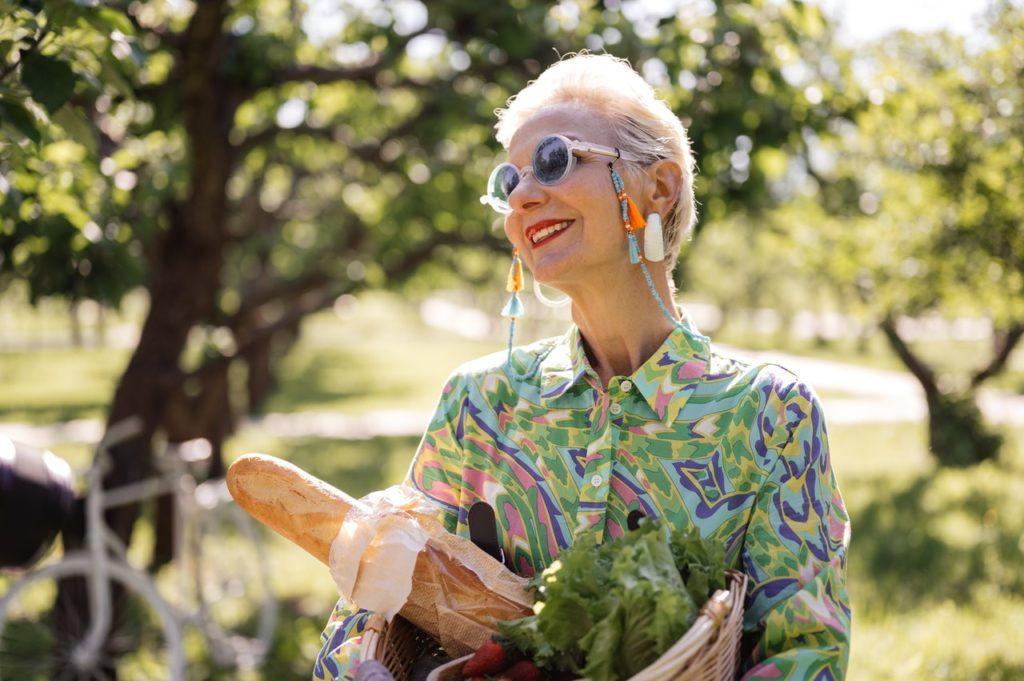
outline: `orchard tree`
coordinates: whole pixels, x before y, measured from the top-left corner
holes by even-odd
[[[873,104],[832,150],[838,160],[821,174],[862,188],[853,205],[861,215],[844,214],[820,215],[814,229],[806,230],[808,256],[850,292],[856,293],[877,320],[892,350],[920,383],[928,405],[931,452],[942,465],[965,466],[996,457],[1003,439],[985,424],[976,402],[978,388],[1004,369],[1024,334],[1024,186],[1024,140],[1020,113],[1024,107],[1024,42],[1024,14],[1017,3],[999,3],[990,11],[990,42],[982,49],[970,49],[960,37],[942,33],[926,35],[898,34],[885,39],[874,54],[868,94]],[[901,329],[900,318],[931,314],[984,316],[992,321],[993,349],[968,375],[958,375],[925,359]]]

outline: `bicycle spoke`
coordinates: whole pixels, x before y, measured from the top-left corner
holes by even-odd
[[[92,621],[89,613],[76,609],[67,597],[55,603],[56,583],[68,575],[80,580],[91,570],[89,558],[80,556],[65,562],[56,563],[49,569],[25,576],[25,583],[15,591],[5,615],[7,620],[0,638],[0,681],[69,681],[76,680],[146,681],[169,678],[171,660],[163,620],[154,607],[153,595],[144,595],[144,581],[123,567],[112,567],[112,598],[117,599],[108,638],[103,644],[98,659],[91,669],[77,669],[72,660],[72,654],[87,635]]]

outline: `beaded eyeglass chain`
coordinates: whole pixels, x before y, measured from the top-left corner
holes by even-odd
[[[610,162],[608,167],[615,192],[620,204],[623,225],[627,235],[630,263],[639,264],[651,294],[657,303],[664,316],[674,325],[678,327],[683,327],[684,323],[672,315],[656,289],[645,260],[641,256],[635,230],[646,228],[646,222],[637,206],[626,193],[624,182]]]

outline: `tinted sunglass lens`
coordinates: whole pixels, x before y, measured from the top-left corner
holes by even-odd
[[[519,175],[517,170],[510,164],[506,163],[499,166],[493,171],[490,182],[489,189],[489,193],[495,198],[501,201],[505,202],[517,185],[519,181]]]
[[[489,203],[500,212],[507,212],[508,206],[508,198],[519,182],[519,174],[516,168],[510,164],[506,163],[500,165],[493,170],[488,182],[487,193],[490,198]]]
[[[557,137],[547,137],[538,144],[533,157],[533,167],[538,181],[544,184],[551,184],[560,180],[564,175],[568,166],[570,152],[564,141]]]

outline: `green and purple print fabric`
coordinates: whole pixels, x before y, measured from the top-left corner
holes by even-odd
[[[467,510],[480,499],[495,508],[502,544],[516,571],[528,577],[542,570],[582,532],[595,532],[608,541],[621,536],[634,509],[682,528],[695,527],[725,548],[727,563],[749,575],[744,622],[743,679],[843,679],[849,655],[851,616],[846,586],[846,559],[851,525],[831,466],[822,405],[812,390],[789,371],[774,364],[749,364],[720,354],[689,323],[673,331],[651,358],[631,376],[615,376],[604,388],[587,361],[579,329],[574,326],[563,336],[514,349],[509,367],[503,351],[462,366],[445,384],[438,407],[405,479],[439,505],[448,530],[468,538]],[[326,628],[314,672],[314,679],[350,678],[358,664],[358,642],[367,614],[340,600]]]

